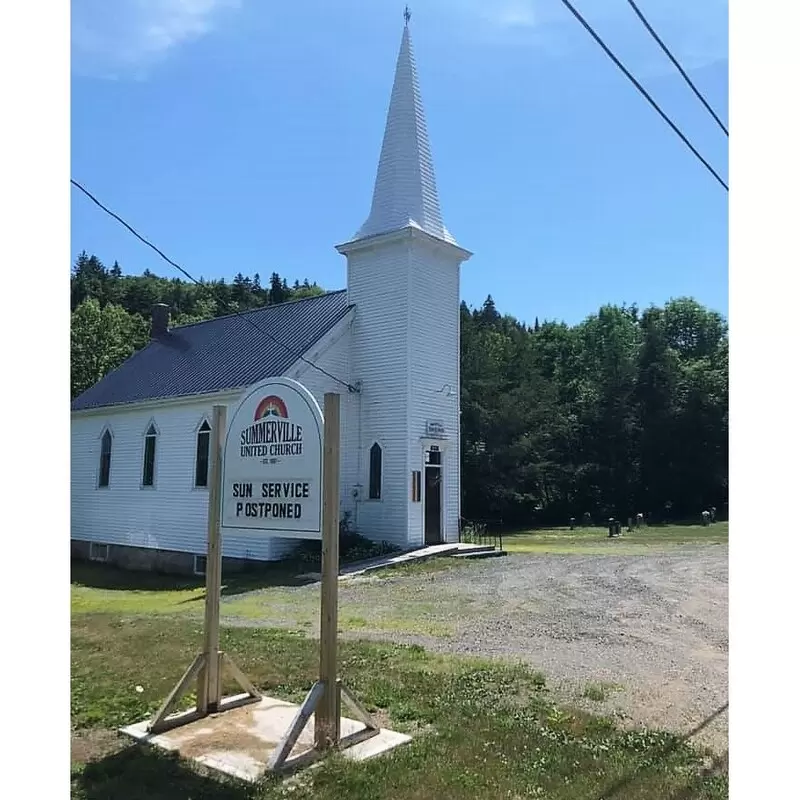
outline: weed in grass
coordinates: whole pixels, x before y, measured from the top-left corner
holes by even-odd
[[[616,685],[604,683],[591,683],[586,685],[582,693],[582,697],[598,703],[605,702],[613,691],[618,688]]]

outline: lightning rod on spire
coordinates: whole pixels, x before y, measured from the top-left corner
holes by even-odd
[[[405,6],[404,15],[405,24],[407,27],[411,17],[411,13],[409,9],[408,5]]]

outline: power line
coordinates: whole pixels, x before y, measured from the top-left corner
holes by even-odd
[[[726,136],[730,136],[728,130],[702,94],[697,88],[676,58],[655,31],[636,4],[633,0],[627,0],[629,4],[647,30],[680,73],[694,93],[714,119]]]
[[[560,0],[589,33],[600,46],[606,54],[633,84],[663,119],[727,192],[729,187],[709,163],[699,152],[638,81],[608,47],[572,4],[567,0]]]
[[[182,267],[167,256],[157,247],[140,234],[122,218],[107,207],[83,186],[74,179],[70,179],[71,184],[80,190],[94,203],[106,213],[116,220],[142,242],[156,252],[166,262],[177,269],[189,280],[198,285],[203,285]],[[228,310],[232,310],[235,314],[245,320],[257,330],[276,344],[284,348],[298,359],[345,387],[351,392],[357,392],[357,388],[344,381],[317,365],[259,326],[248,316],[243,314],[237,309],[225,304]]]

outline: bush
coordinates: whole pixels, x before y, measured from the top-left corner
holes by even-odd
[[[339,549],[340,563],[350,563],[399,552],[400,548],[385,541],[377,543],[355,532],[351,528],[349,512],[344,514],[339,526]],[[303,541],[295,553],[299,561],[305,565],[312,565],[316,566],[321,564],[321,541]]]

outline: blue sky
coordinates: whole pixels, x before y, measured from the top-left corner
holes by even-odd
[[[368,0],[265,2],[261,0],[115,0],[72,0],[72,175],[195,276],[231,278],[238,271],[313,280],[331,290],[345,285],[344,259],[332,247],[349,239],[368,214],[403,19],[403,3]],[[536,317],[577,322],[606,302],[658,303],[685,294],[727,314],[728,271],[727,195],[557,0],[419,0],[411,4],[411,27],[445,223],[461,244],[475,253],[462,269],[462,299],[477,306],[491,293],[499,310],[530,322]],[[582,13],[727,181],[727,140],[623,0],[573,0]],[[727,0],[639,0],[638,4],[724,121],[728,118]],[[82,248],[111,264],[117,258],[125,272],[177,273],[80,194],[72,190],[72,261]]]

